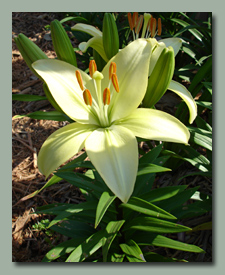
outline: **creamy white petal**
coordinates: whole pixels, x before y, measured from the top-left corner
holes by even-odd
[[[136,139],[132,132],[125,128],[120,126],[113,125],[109,128],[100,128],[96,130],[86,139],[85,146],[87,153],[93,164],[107,185],[116,196],[122,201],[126,203],[130,197],[133,191],[134,186],[138,167],[138,148]]]
[[[152,140],[163,141],[188,144],[190,134],[186,126],[173,116],[166,113],[158,110],[152,109],[138,108],[131,114],[127,117],[117,122],[117,124],[125,127],[132,131],[134,135],[139,137]]]
[[[72,119],[79,122],[84,123],[97,124],[98,122],[95,115],[91,110],[89,106],[86,105],[83,99],[83,93],[79,85],[75,75],[77,68],[66,62],[58,60],[48,59],[40,60],[33,63],[32,66],[36,71],[44,80],[47,84],[50,91],[55,100],[64,112]],[[80,70],[84,83],[91,81],[91,79],[88,75],[81,71]]]
[[[71,28],[72,31],[80,31],[90,34],[92,36],[102,36],[102,32],[94,27],[93,26],[82,23],[79,23],[77,24],[72,27]]]
[[[89,47],[91,47],[99,53],[103,59],[107,62],[109,60],[106,55],[104,50],[102,38],[101,36],[96,36],[86,41],[88,42],[83,42],[79,44],[79,48],[82,52],[86,52]]]
[[[167,38],[157,41],[159,42],[163,42],[166,46],[167,47],[172,46],[174,50],[174,56],[176,56],[180,49],[182,44],[182,39],[178,38]]]
[[[75,122],[68,125],[64,127],[59,129],[49,136],[42,146],[40,151],[38,155],[38,167],[41,173],[47,177],[56,169],[63,163],[68,160],[81,150],[84,146],[85,139],[98,127],[94,125],[80,124]]]
[[[197,105],[191,94],[186,88],[186,87],[181,84],[177,82],[172,80],[169,85],[168,89],[174,92],[184,100],[184,101],[187,105],[189,109],[190,114],[189,119],[189,123],[192,124],[195,119],[197,115]]]
[[[113,96],[108,109],[110,121],[116,120],[126,116],[138,107],[142,100],[145,94],[147,86],[148,78],[148,72],[150,56],[151,55],[152,43],[150,39],[138,39],[131,43],[119,52],[116,56],[112,58],[104,68],[102,72],[105,78],[102,81],[102,89],[108,86],[109,80],[109,67],[112,61],[116,63],[117,69],[116,75],[117,74],[120,92],[118,93],[114,92]]]

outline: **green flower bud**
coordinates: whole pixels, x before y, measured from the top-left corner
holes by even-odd
[[[58,59],[66,62],[75,66],[77,66],[76,56],[72,45],[70,40],[65,30],[62,25],[58,20],[55,20],[51,22],[51,35],[54,48],[55,51],[57,55]]]
[[[170,46],[168,47],[163,49],[150,76],[148,80],[148,85],[147,90],[145,96],[143,100],[143,107],[150,108],[155,105],[164,94],[166,91],[172,79],[174,73],[175,63],[174,52],[173,48]]]
[[[116,23],[112,14],[110,13],[105,13],[103,21],[103,38],[102,36],[103,41],[103,45],[106,56],[110,59],[119,52],[119,37],[117,28]]]
[[[36,72],[32,67],[31,64],[36,61],[40,59],[46,59],[48,58],[42,50],[33,42],[27,37],[23,34],[19,34],[17,38],[15,38],[15,42],[24,60],[32,72],[39,78],[40,78],[38,74]]]

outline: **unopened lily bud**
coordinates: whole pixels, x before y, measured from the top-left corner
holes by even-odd
[[[168,47],[163,49],[161,54],[158,59],[154,68],[148,80],[148,85],[146,93],[143,102],[143,107],[150,108],[155,105],[164,94],[166,91],[173,77],[175,64],[174,51],[172,47]]]
[[[58,59],[66,62],[72,65],[77,66],[76,56],[72,45],[70,40],[65,30],[62,25],[58,20],[55,20],[51,22],[51,35],[54,48],[55,51],[57,55]]]
[[[31,65],[34,62],[40,59],[46,59],[48,58],[42,50],[33,42],[27,37],[23,34],[19,34],[17,38],[15,38],[15,42],[24,60],[32,72],[39,78],[41,77],[36,73],[36,72]]]
[[[116,23],[112,14],[110,13],[105,13],[103,21],[103,34],[102,32],[103,45],[105,53],[108,59],[110,59],[119,52],[119,37]]]

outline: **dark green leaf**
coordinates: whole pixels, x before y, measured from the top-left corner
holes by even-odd
[[[106,227],[106,229],[105,229],[108,235],[103,240],[103,245],[102,249],[103,255],[103,262],[106,262],[107,260],[107,258],[108,252],[112,243],[119,231],[123,224],[124,224],[125,220],[120,220],[122,221],[111,221]]]
[[[143,254],[139,246],[132,240],[130,240],[126,243],[120,244],[120,246],[122,250],[125,254],[129,262],[146,262],[143,256]]]
[[[103,192],[100,198],[97,206],[96,213],[95,228],[97,227],[104,215],[110,205],[114,200],[117,197],[115,196],[109,196],[111,195],[107,192]]]
[[[174,223],[163,220],[162,220],[155,218],[148,217],[142,216],[143,217],[138,217],[133,219],[132,221],[125,224],[123,229],[124,231],[129,230],[134,230],[132,229],[143,231],[161,233],[174,233],[190,231],[191,229],[187,227]]]
[[[48,99],[44,96],[33,95],[21,94],[12,94],[12,100],[23,101],[37,101],[46,100]]]
[[[202,253],[205,251],[200,248],[194,245],[183,243],[169,238],[164,236],[150,233],[145,232],[147,233],[143,234],[136,234],[134,235],[134,239],[138,245],[150,245],[154,246],[171,248],[172,249],[185,251],[198,253]]]
[[[25,115],[20,115],[14,116],[14,118],[18,118],[27,117],[34,119],[43,120],[41,119],[46,120],[63,121],[65,121],[67,120],[67,117],[63,114],[57,111],[51,111],[47,112],[43,111],[38,111]]]
[[[133,197],[131,197],[127,203],[123,203],[119,206],[122,207],[127,208],[150,216],[159,218],[163,219],[175,219],[177,218],[160,208],[146,201],[139,198]]]

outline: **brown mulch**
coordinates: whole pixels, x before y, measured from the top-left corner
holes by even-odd
[[[52,246],[64,240],[64,237],[58,234],[48,236],[45,232],[33,227],[41,221],[50,217],[34,213],[37,207],[57,202],[64,203],[80,203],[83,199],[79,190],[67,183],[62,181],[46,189],[37,195],[30,199],[23,201],[20,200],[35,191],[40,189],[46,182],[45,177],[38,171],[37,162],[37,154],[41,146],[48,136],[57,129],[65,125],[65,122],[48,121],[31,119],[27,117],[12,120],[12,222],[12,262],[41,262],[42,259]],[[40,95],[44,95],[41,81],[36,78],[27,66],[16,46],[14,39],[19,33],[23,33],[39,46],[49,58],[55,58],[56,55],[49,35],[49,30],[45,30],[45,26],[50,24],[52,20],[56,19],[60,20],[65,17],[63,13],[15,12],[12,15],[12,93]],[[212,257],[211,252],[212,248],[211,237],[211,231],[203,231],[192,235],[190,242],[207,249],[207,253],[203,255],[193,255],[191,261],[208,262],[212,262]],[[16,115],[21,115],[40,110],[44,110],[48,111],[53,110],[48,101],[32,102],[28,102],[12,101],[12,117]],[[206,193],[210,193],[211,183],[207,183],[200,177],[192,177],[186,182],[191,188],[203,181],[202,188],[206,190]],[[172,179],[176,181],[177,174],[172,176],[165,175],[158,178],[157,184],[161,186],[166,186]],[[181,252],[173,253],[167,250],[167,255],[179,258],[179,253],[185,258],[185,253]],[[187,164],[179,174],[179,179],[191,167]],[[192,226],[198,225],[199,219],[192,220]],[[204,222],[209,221],[211,217],[207,216],[202,218]]]

